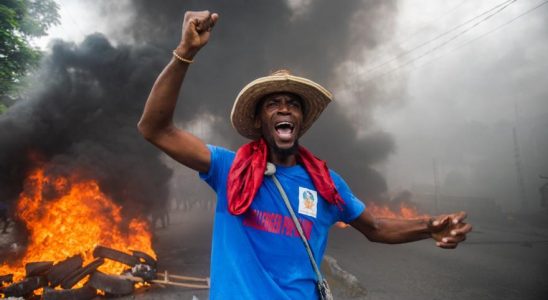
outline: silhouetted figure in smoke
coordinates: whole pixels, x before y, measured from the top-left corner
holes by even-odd
[[[179,197],[175,199],[175,208],[177,211],[181,210],[186,211],[186,201],[184,201],[184,198]]]
[[[403,204],[409,206],[411,206],[412,202],[412,198],[413,196],[411,192],[407,190],[403,190],[405,191],[400,192],[393,197],[390,201],[390,205],[392,209],[397,209]]]
[[[208,145],[187,131],[175,127],[172,117],[181,85],[194,56],[208,41],[213,27],[219,16],[205,11],[185,13],[181,42],[173,53],[173,58],[156,80],[146,104],[139,126],[144,137],[179,162],[199,172],[201,177],[217,192],[217,198],[212,247],[210,297],[214,299],[318,299],[320,294],[317,284],[321,279],[305,250],[275,182],[275,177],[284,189],[303,229],[303,239],[307,240],[317,266],[321,262],[326,245],[329,228],[338,221],[348,223],[372,241],[393,244],[432,238],[440,248],[455,248],[472,228],[464,222],[465,212],[408,220],[375,218],[355,196],[343,179],[305,148],[299,145],[299,139],[310,127],[332,100],[331,93],[318,84],[308,79],[291,75],[288,71],[282,70],[256,80],[244,87],[235,101],[231,116],[232,125],[241,135],[253,141],[241,147],[236,153],[221,147]]]
[[[4,234],[7,233],[7,229],[9,225],[9,209],[8,205],[3,202],[0,201],[0,222],[4,223],[3,224],[3,228],[1,232]]]
[[[160,221],[160,225],[162,229],[166,229],[170,223],[170,221],[168,205],[164,205],[157,205],[152,208],[151,218],[152,228],[154,230],[156,230],[158,222],[159,221]]]
[[[548,207],[548,182],[547,182],[543,184],[539,190],[539,191],[541,195],[541,207]],[[548,176],[544,176],[540,175],[542,176],[538,176],[542,179],[548,179]]]

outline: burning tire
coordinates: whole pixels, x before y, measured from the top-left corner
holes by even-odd
[[[139,259],[138,258],[120,251],[105,247],[101,246],[97,246],[93,252],[93,256],[98,259],[99,257],[113,260],[127,265],[132,267],[139,263]]]
[[[66,278],[72,273],[82,267],[83,261],[82,257],[78,254],[56,264],[49,270],[47,274],[47,278],[50,283],[50,287],[54,287],[58,285]]]
[[[104,273],[97,271],[91,277],[88,283],[88,285],[98,290],[104,291],[106,293],[110,295],[117,296],[122,296],[131,294],[134,290],[134,282],[124,279],[122,279],[116,276],[104,274]]]

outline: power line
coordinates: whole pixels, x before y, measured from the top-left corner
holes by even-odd
[[[475,16],[460,24],[438,35],[433,38],[422,43],[408,50],[406,50],[396,56],[365,71],[362,75],[366,75],[373,72],[378,69],[390,63],[395,61],[400,58],[413,52],[441,38],[462,27],[468,24],[476,19],[481,17],[503,7],[503,9],[518,0],[506,0],[485,11],[480,14]],[[500,11],[499,9],[497,13]]]
[[[462,0],[461,2],[449,9],[444,11],[438,16],[432,19],[425,21],[421,22],[418,28],[414,30],[411,34],[407,35],[399,44],[406,44],[407,41],[411,40],[411,38],[419,34],[423,29],[427,27],[432,23],[436,22],[442,18],[446,16],[451,14],[459,8],[466,2],[469,0]],[[383,55],[382,60],[388,59],[388,55]],[[378,57],[380,61],[382,57]],[[375,68],[379,66],[377,66],[372,67]],[[369,71],[368,69],[366,73]]]
[[[471,26],[457,33],[447,40],[442,43],[418,56],[411,59],[397,66],[396,67],[378,75],[370,78],[364,81],[363,83],[371,81],[377,78],[382,77],[393,72],[398,70],[438,50],[471,30],[476,27],[490,19],[492,17],[499,13],[507,7],[518,0],[513,0],[500,8],[491,14],[486,16],[482,19],[475,23]]]
[[[427,21],[421,22],[421,23],[418,29],[414,30],[413,33],[409,34],[405,39],[400,42],[400,44],[404,44],[413,37],[417,35],[421,30],[427,27],[433,23],[436,22],[442,18],[446,16],[451,14],[459,8],[466,2],[469,0],[462,0],[462,1],[453,7],[441,13],[440,15],[433,19],[431,19]]]
[[[489,31],[488,31],[481,35],[462,44],[461,45],[450,50],[448,51],[453,51],[461,48],[473,42],[490,34],[499,30],[507,25],[511,24],[512,23],[518,19],[528,14],[546,4],[548,4],[548,1],[545,1],[541,3],[524,12],[504,23],[500,25]]]
[[[521,18],[530,13],[538,9],[547,4],[548,4],[548,0],[542,2],[531,8],[525,11],[513,18],[480,35],[475,38],[471,39],[456,47],[452,48],[445,53],[425,62],[422,64],[408,70],[411,71],[419,68],[441,58],[447,54],[451,53],[468,45],[482,38],[499,30]],[[366,82],[383,76],[388,74],[405,66],[403,65],[401,66],[382,74],[381,75],[366,81]]]

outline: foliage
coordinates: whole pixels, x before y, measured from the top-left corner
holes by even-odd
[[[30,42],[34,38],[46,35],[48,29],[52,26],[59,23],[58,5],[52,0],[0,0],[0,114],[5,109],[5,105],[14,94],[20,85],[22,80],[33,68],[37,66],[41,55],[40,50],[32,46]]]

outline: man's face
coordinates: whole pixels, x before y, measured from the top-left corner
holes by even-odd
[[[281,153],[291,154],[295,151],[298,145],[298,138],[301,128],[303,120],[303,108],[300,98],[290,93],[275,93],[267,96],[260,102],[256,118],[256,126],[261,128],[262,134],[270,148]]]

